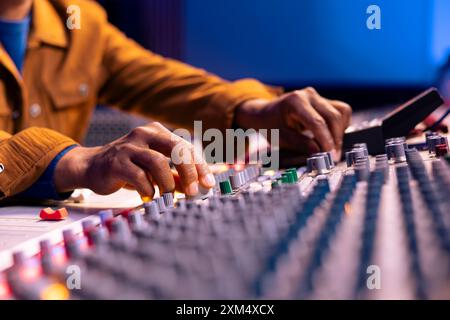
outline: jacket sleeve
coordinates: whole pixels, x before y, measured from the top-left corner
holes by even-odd
[[[0,199],[18,194],[32,185],[42,174],[51,162],[61,151],[70,146],[76,144],[73,140],[54,131],[47,129],[34,127],[22,131],[12,136],[4,132],[0,131]]]
[[[281,93],[281,89],[272,88],[252,79],[245,79],[234,82],[226,81],[205,71],[168,58],[164,58],[145,49],[124,35],[120,31],[110,24],[106,22],[106,41],[103,61],[104,71],[104,82],[100,91],[100,103],[117,107],[124,110],[141,114],[174,127],[192,128],[194,120],[202,120],[204,129],[213,128],[223,130],[232,126],[234,110],[239,104],[247,100],[256,98],[267,99],[272,99]]]

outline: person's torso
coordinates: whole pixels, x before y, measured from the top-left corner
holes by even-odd
[[[35,126],[53,129],[77,140],[81,141],[87,129],[92,111],[96,104],[99,85],[101,81],[103,44],[101,26],[92,17],[95,13],[82,15],[81,29],[69,30],[64,22],[69,16],[63,11],[66,0],[59,1],[35,0],[33,8],[32,25],[25,58],[21,75],[4,48],[0,48],[0,129],[10,133],[14,133],[26,128]],[[39,25],[36,30],[32,29]]]

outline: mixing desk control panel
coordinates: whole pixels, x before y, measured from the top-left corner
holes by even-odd
[[[127,210],[102,210],[90,219],[83,219],[81,233],[69,228],[63,231],[63,242],[55,243],[42,238],[39,255],[30,257],[21,252],[13,252],[13,266],[0,273],[0,298],[7,299],[237,299],[245,298],[372,299],[450,299],[450,170],[447,139],[435,133],[429,133],[419,149],[409,145],[402,137],[386,140],[385,154],[369,157],[365,143],[358,143],[345,153],[345,161],[335,164],[329,153],[317,153],[308,158],[306,166],[273,172],[252,164],[243,168],[230,167],[216,175],[217,187],[199,199],[174,199],[172,194],[164,194],[141,207]]]

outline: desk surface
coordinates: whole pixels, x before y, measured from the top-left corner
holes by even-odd
[[[108,208],[128,208],[135,207],[141,204],[141,200],[137,192],[128,190],[121,190],[108,196],[100,196],[89,192],[85,192],[85,200],[81,203],[75,203],[68,201],[63,202],[58,205],[61,207],[66,207],[69,213],[69,217],[61,221],[42,221],[39,217],[39,211],[47,206],[12,206],[0,208],[0,270],[7,268],[12,264],[12,253],[18,251],[23,251],[28,255],[36,254],[39,250],[38,245],[40,240],[48,239],[53,243],[59,243],[62,239],[62,230],[69,229],[74,229],[75,232],[81,231],[81,222],[85,219],[99,219],[92,215],[100,210]]]

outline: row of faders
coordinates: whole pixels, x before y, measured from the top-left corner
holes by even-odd
[[[14,256],[15,265],[0,277],[0,288],[9,294],[2,298],[145,299],[188,299],[294,298],[381,299],[450,298],[450,167],[443,157],[430,156],[408,147],[403,138],[386,141],[386,154],[370,158],[364,144],[355,145],[346,155],[347,166],[332,163],[326,154],[315,154],[305,171],[292,169],[262,177],[256,166],[245,173],[235,170],[222,174],[220,183],[228,180],[232,191],[227,187],[203,201],[174,201],[169,194],[154,200],[142,210],[125,211],[116,217],[109,210],[101,213],[101,223],[84,222],[82,234],[65,231],[63,246],[52,246],[43,240],[39,257],[28,259],[18,252]],[[304,180],[312,181],[308,192],[302,192],[301,187]],[[264,182],[265,188],[246,188],[260,181]],[[340,175],[336,185],[330,181],[337,171]],[[72,278],[74,269],[79,271],[79,278]]]
[[[228,195],[241,188],[253,181],[260,175],[260,167],[256,165],[251,165],[239,171],[231,168],[224,172],[214,175],[219,188],[221,195]]]

